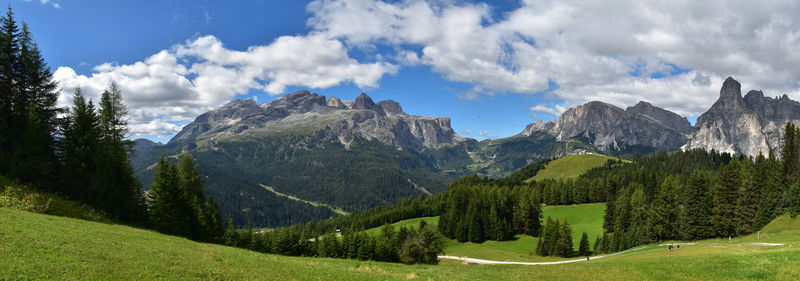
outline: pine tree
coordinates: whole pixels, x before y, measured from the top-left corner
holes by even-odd
[[[741,178],[740,186],[738,190],[738,195],[736,201],[736,235],[743,235],[751,233],[756,230],[754,227],[758,204],[758,201],[761,195],[760,190],[761,188],[753,183],[753,179],[754,169],[750,161],[744,161],[741,166],[740,174]]]
[[[90,188],[96,186],[92,184],[97,172],[97,158],[99,133],[99,123],[97,114],[91,101],[86,101],[80,88],[76,88],[72,108],[62,127],[62,133],[63,137],[59,143],[65,170],[69,171],[68,179],[61,191],[69,197],[88,203],[93,203],[92,197],[98,193]]]
[[[776,218],[781,198],[781,192],[779,186],[779,171],[778,164],[773,152],[771,150],[765,159],[762,154],[756,158],[753,182],[755,189],[759,190],[758,206],[754,221],[754,229],[760,229]]]
[[[209,196],[204,208],[203,207],[202,225],[204,229],[205,235],[205,240],[211,242],[217,242],[223,237],[224,231],[222,227],[222,223],[221,214],[218,206],[216,202],[213,197]]]
[[[591,251],[589,247],[588,235],[586,232],[582,232],[581,240],[579,246],[579,255],[582,256],[589,256],[591,255]]]
[[[108,89],[102,93],[100,102],[99,117],[101,131],[100,142],[99,164],[100,169],[96,183],[99,191],[97,206],[126,222],[141,222],[145,220],[143,191],[140,184],[135,176],[129,161],[131,150],[131,142],[124,139],[127,129],[125,118],[127,111],[122,98],[122,93],[113,82]]]
[[[181,188],[178,172],[174,164],[168,162],[166,158],[162,155],[159,160],[155,172],[149,195],[150,208],[149,209],[150,220],[156,230],[163,233],[188,237],[190,234],[190,223],[182,206],[186,199],[185,193]]]
[[[223,237],[223,241],[225,245],[230,246],[235,246],[237,243],[238,239],[234,224],[232,219],[230,217],[227,222],[227,226],[224,233]]]
[[[683,240],[698,240],[712,237],[714,233],[711,223],[712,209],[712,201],[709,192],[709,182],[708,175],[702,172],[694,171],[688,180],[682,198],[682,206],[680,216],[680,235]]]
[[[55,84],[52,80],[52,74],[46,64],[26,24],[20,29],[9,6],[6,16],[2,17],[0,29],[0,156],[0,172],[44,188],[55,190],[57,173],[61,171],[56,157],[54,136],[57,131],[58,117],[64,110],[56,106],[59,93]]]
[[[738,158],[733,158],[720,172],[718,176],[713,195],[713,200],[714,206],[712,210],[712,216],[711,220],[716,232],[716,236],[723,237],[736,236],[736,201],[741,183],[741,164]]]

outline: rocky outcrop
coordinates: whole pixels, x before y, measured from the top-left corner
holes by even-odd
[[[247,135],[282,133],[298,134],[307,136],[302,145],[310,146],[333,142],[339,142],[347,147],[356,137],[370,140],[375,140],[406,150],[420,151],[429,148],[439,148],[455,144],[464,140],[450,127],[450,118],[435,118],[404,114],[399,103],[389,100],[376,103],[364,93],[360,94],[349,107],[340,99],[334,97],[328,98],[302,90],[276,99],[271,102],[258,105],[252,100],[237,100],[202,115],[182,129],[170,142],[191,144],[203,139],[226,138]]]
[[[687,119],[671,112],[654,106],[646,102],[642,102],[625,110],[615,106],[601,102],[595,101],[566,110],[558,120],[551,120],[546,123],[541,121],[528,125],[522,134],[528,136],[536,132],[547,132],[556,136],[557,140],[561,141],[574,138],[580,138],[588,142],[600,150],[608,152],[623,151],[632,147],[637,146],[655,149],[676,149],[685,143],[691,130],[691,126]]]
[[[762,91],[751,91],[743,98],[741,94],[741,84],[729,76],[724,82],[718,99],[709,110],[698,118],[695,131],[684,149],[690,149],[699,148],[755,156],[761,153],[767,154],[771,150],[778,152],[781,148],[781,138],[786,122],[793,122],[800,125],[800,103],[790,99],[785,95],[780,98],[765,97]]]
[[[681,132],[688,134],[692,133],[693,128],[687,118],[667,110],[657,107],[645,101],[641,101],[634,106],[626,108],[626,112],[632,115],[639,115],[647,117],[655,121],[660,123],[666,127],[675,129]]]
[[[403,114],[404,114],[401,105],[397,102],[393,100],[383,100],[385,101],[378,102],[377,105],[385,112],[390,115]]]
[[[326,104],[328,106],[334,108],[341,109],[345,109],[347,108],[343,102],[339,99],[333,96],[329,98]]]

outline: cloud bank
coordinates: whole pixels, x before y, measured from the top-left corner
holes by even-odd
[[[59,67],[55,75],[66,94],[79,85],[95,95],[112,80],[118,82],[127,95],[135,131],[144,134],[179,130],[164,124],[173,121],[185,121],[237,95],[259,90],[274,94],[282,93],[287,86],[323,88],[349,83],[366,88],[378,87],[381,78],[409,65],[427,66],[446,80],[467,83],[474,88],[459,95],[467,99],[500,93],[535,94],[551,102],[530,105],[532,112],[558,114],[567,107],[592,100],[600,100],[624,107],[644,100],[684,115],[697,116],[714,103],[724,77],[733,76],[743,84],[743,89],[763,89],[767,95],[787,94],[799,98],[800,52],[800,1],[697,1],[681,0],[664,2],[621,0],[595,2],[574,0],[523,0],[513,9],[498,13],[492,5],[481,2],[404,0],[388,2],[371,0],[315,0],[307,6],[309,32],[304,35],[279,37],[267,45],[253,46],[243,51],[227,49],[215,36],[198,37],[129,65],[102,64],[90,76],[79,75],[67,67]],[[349,55],[354,50],[369,54],[367,59],[355,59]]]

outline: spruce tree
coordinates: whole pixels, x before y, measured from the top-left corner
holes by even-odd
[[[102,93],[100,102],[99,117],[99,123],[101,130],[99,160],[99,174],[96,182],[99,191],[97,206],[126,222],[143,222],[145,217],[143,192],[140,184],[135,176],[129,161],[131,150],[131,142],[124,139],[127,129],[126,115],[127,109],[123,102],[122,93],[115,83],[111,83],[110,87]]]
[[[591,251],[589,248],[589,235],[588,233],[587,235],[585,231],[581,235],[581,241],[579,246],[578,247],[578,254],[584,257],[587,257],[592,255]]]
[[[754,221],[754,229],[758,230],[765,226],[775,218],[779,209],[781,193],[779,185],[779,178],[778,173],[780,173],[777,161],[772,151],[770,151],[767,158],[762,155],[756,158],[755,169],[753,176],[753,184],[755,189],[759,190],[758,206]]]
[[[758,201],[761,195],[760,190],[761,188],[753,183],[753,179],[754,169],[750,161],[743,161],[741,164],[740,177],[741,175],[740,186],[738,190],[738,195],[736,201],[736,235],[743,235],[751,233],[756,230],[754,227],[758,204]]]
[[[698,240],[708,238],[715,235],[711,224],[712,208],[712,202],[709,190],[710,181],[707,174],[695,170],[688,179],[682,198],[682,206],[680,216],[680,238],[684,240]]]
[[[716,236],[723,237],[735,236],[737,219],[736,212],[736,201],[739,194],[739,189],[741,185],[741,164],[738,158],[733,158],[720,172],[717,178],[716,184],[714,188],[713,196],[712,223],[714,227]]]
[[[73,100],[73,106],[62,127],[62,138],[59,144],[65,169],[69,171],[62,192],[69,197],[88,203],[93,203],[92,197],[96,195],[97,191],[92,189],[92,183],[97,173],[97,157],[100,133],[98,117],[91,100],[86,101],[80,88],[76,88]]]

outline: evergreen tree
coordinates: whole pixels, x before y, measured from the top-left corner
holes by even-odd
[[[753,179],[754,169],[750,161],[743,161],[740,170],[741,180],[736,201],[736,235],[743,235],[748,234],[754,231],[755,218],[757,211],[758,201],[761,196],[760,191],[760,187],[753,183]]]
[[[55,190],[56,173],[61,171],[56,157],[54,136],[57,131],[58,117],[64,110],[56,106],[59,93],[55,84],[52,80],[52,74],[46,64],[25,23],[20,31],[10,6],[5,16],[1,18],[0,33],[0,156],[0,172],[44,188]]]
[[[205,240],[211,242],[217,242],[223,237],[224,231],[222,227],[222,223],[221,214],[218,206],[214,198],[209,196],[204,208],[203,207],[202,224],[205,234]]]
[[[225,245],[230,246],[235,246],[237,243],[238,238],[237,235],[233,221],[231,218],[229,218],[227,224],[223,237],[223,241]]]
[[[99,123],[97,114],[91,101],[86,101],[80,88],[76,88],[73,100],[73,106],[62,128],[62,138],[59,145],[62,152],[62,160],[65,170],[69,171],[68,180],[64,183],[64,187],[61,191],[69,197],[88,203],[93,203],[92,197],[98,193],[91,188],[96,186],[92,184],[97,172],[97,158],[99,133]]]
[[[736,200],[739,193],[739,189],[741,185],[741,164],[738,158],[733,158],[720,172],[718,176],[713,195],[712,223],[716,232],[716,236],[727,237],[736,235]]]
[[[781,194],[778,179],[779,170],[777,160],[771,150],[767,159],[762,155],[756,158],[753,179],[754,189],[759,190],[758,206],[754,221],[754,229],[760,229],[777,217],[777,212],[779,208]]]
[[[150,208],[149,209],[150,220],[156,230],[163,233],[188,237],[191,235],[191,224],[190,219],[184,206],[187,199],[186,192],[182,190],[177,170],[174,164],[171,163],[162,155],[159,160],[155,172],[149,195]]]
[[[99,114],[99,124],[101,128],[99,162],[99,171],[96,183],[99,191],[97,205],[101,209],[109,212],[123,221],[130,222],[144,222],[144,200],[141,186],[135,176],[129,161],[131,150],[131,142],[124,139],[127,129],[125,118],[127,111],[122,99],[122,94],[116,84],[112,83],[109,89],[103,92],[101,96]]]
[[[712,237],[714,233],[711,223],[712,210],[711,199],[709,192],[709,176],[701,172],[694,171],[688,180],[682,198],[683,203],[680,214],[680,237],[684,240],[698,240]]]

